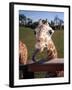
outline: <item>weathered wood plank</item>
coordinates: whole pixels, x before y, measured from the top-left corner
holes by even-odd
[[[48,61],[43,59],[42,61],[42,59],[37,62],[37,63],[41,64],[52,63],[64,63],[64,59],[62,58],[56,58],[58,59],[53,59]],[[28,60],[27,65],[30,64],[37,64],[32,61],[32,60]]]
[[[61,59],[57,59],[53,60],[55,59],[48,61],[44,62],[43,64],[30,62],[30,63],[27,64],[29,65],[20,65],[20,70],[25,70],[25,69],[30,72],[35,72],[46,71],[50,72],[63,71],[64,69],[64,61],[61,57]]]

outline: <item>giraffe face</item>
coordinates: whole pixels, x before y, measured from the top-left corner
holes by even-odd
[[[39,24],[37,28],[35,29],[36,33],[36,43],[35,47],[41,50],[42,52],[43,50],[48,44],[48,42],[51,38],[54,32],[54,30],[49,26],[48,22],[44,23],[41,22],[43,21],[39,21]]]

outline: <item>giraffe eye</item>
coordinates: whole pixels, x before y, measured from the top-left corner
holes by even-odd
[[[49,30],[49,34],[51,35],[52,34],[52,30]]]

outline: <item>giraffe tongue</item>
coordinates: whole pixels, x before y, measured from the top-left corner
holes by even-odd
[[[40,50],[41,49],[36,49],[34,53],[33,54],[32,59],[35,63],[36,61],[35,57],[36,55]]]

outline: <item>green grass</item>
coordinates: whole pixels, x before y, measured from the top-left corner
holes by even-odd
[[[31,59],[32,54],[34,50],[35,38],[33,31],[29,28],[21,27],[20,26],[19,35],[19,39],[25,43],[27,47],[28,51],[28,59]]]
[[[27,47],[28,51],[28,60],[31,60],[33,52],[34,52],[35,46],[35,36],[32,29],[25,27],[20,27],[19,32],[19,39],[25,43]],[[64,30],[57,30],[59,31],[55,31],[52,37],[54,43],[56,47],[58,54],[58,58],[63,58],[64,56]],[[46,73],[47,72],[35,72],[34,76],[35,74],[35,78],[41,78],[45,77]],[[43,58],[46,57],[46,51],[45,51],[41,53],[38,53],[37,58],[38,58],[37,61],[40,57],[40,60],[43,56]]]
[[[52,39],[56,47],[58,54],[58,58],[63,58],[64,56],[64,30],[58,30],[57,32],[56,30],[52,37]]]
[[[31,60],[33,52],[34,52],[35,48],[35,42],[36,44],[35,39],[36,41],[35,36],[33,30],[29,28],[24,27],[20,27],[19,34],[19,39],[26,44],[28,51],[28,60]],[[44,52],[40,53],[37,54],[37,60],[41,59],[43,56],[43,58],[46,57],[46,49]]]
[[[28,49],[28,59],[29,61],[32,57],[33,51],[34,53],[35,45],[35,36],[32,29],[25,27],[20,27],[19,34],[19,39],[25,43]],[[52,37],[54,43],[56,47],[58,54],[58,58],[63,58],[64,56],[64,30],[57,30],[59,31],[55,31]],[[41,53],[38,53],[37,55],[37,59],[42,58],[42,57],[45,58],[46,56],[46,51],[45,51]]]

